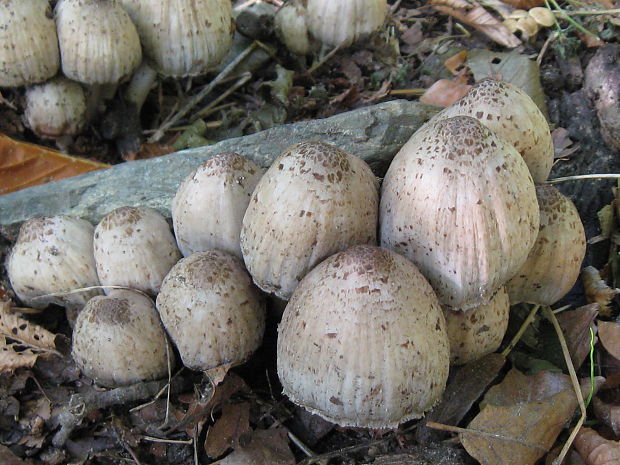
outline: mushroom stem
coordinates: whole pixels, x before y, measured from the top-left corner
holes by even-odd
[[[126,99],[135,104],[139,114],[145,101],[157,78],[157,72],[145,62],[143,62],[133,75],[132,79],[126,91]]]

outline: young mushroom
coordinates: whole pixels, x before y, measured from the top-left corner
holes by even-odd
[[[308,30],[306,15],[306,9],[301,0],[290,0],[279,9],[275,17],[275,26],[276,32],[279,38],[291,52],[301,55],[308,55],[312,50],[312,45]]]
[[[195,252],[217,249],[226,251],[242,258],[239,241],[242,221],[252,193],[262,174],[262,170],[252,162],[235,153],[222,153],[214,156],[200,166],[181,183],[172,202],[172,215],[175,234],[179,248],[185,257]]]
[[[451,118],[433,120],[418,130],[402,148],[391,163],[383,183],[380,211],[381,244],[406,256],[416,263],[436,291],[442,304],[448,308],[466,310],[487,303],[493,294],[515,274],[525,261],[536,237],[539,221],[539,214],[534,185],[526,164],[515,148],[494,134],[476,119],[464,115]]]
[[[94,243],[94,252],[97,272],[102,285],[107,286],[116,285],[130,287],[153,295],[157,294],[164,277],[181,256],[167,222],[163,216],[155,210],[147,207],[120,207],[107,214],[95,228]]]
[[[17,240],[7,259],[6,266],[9,279],[16,294],[25,304],[35,308],[44,308],[52,303],[66,307],[71,313],[81,309],[90,298],[99,294],[98,289],[75,293],[68,292],[72,290],[99,285],[93,253],[93,226],[87,221],[66,216],[33,217],[22,224]],[[67,292],[63,295],[43,297],[48,294]]]
[[[241,248],[246,265],[255,283],[265,291],[287,300],[303,276],[322,260],[332,254],[355,244],[375,244],[378,198],[376,180],[371,170],[363,160],[326,143],[311,141],[294,145],[281,154],[262,177],[252,195],[249,206],[243,219],[241,234]]]
[[[173,354],[153,303],[149,298],[137,292],[128,290],[114,290],[107,296],[99,296],[91,299],[77,317],[73,334],[72,355],[77,365],[85,375],[91,378],[99,385],[109,387],[116,387],[164,377],[174,366]]]
[[[540,229],[535,243],[528,256],[527,260],[512,279],[506,285],[512,305],[525,302],[543,305],[552,305],[568,293],[577,280],[586,249],[585,231],[578,212],[571,200],[562,194],[552,185],[545,184],[535,186],[540,210]]]
[[[444,317],[434,291],[412,262],[394,252],[373,246],[355,246],[330,257],[315,267],[299,284],[286,308],[278,331],[277,354],[277,370],[284,392],[293,402],[311,412],[342,426],[374,428],[392,428],[407,420],[420,417],[440,399],[447,379],[449,363],[449,346]]]
[[[227,371],[230,367],[245,362],[260,345],[265,327],[265,306],[259,291],[253,285],[240,259],[221,251],[207,251],[196,253],[178,262],[170,271],[163,282],[156,303],[162,321],[168,333],[180,352],[184,365],[194,370],[204,371],[208,374]]]

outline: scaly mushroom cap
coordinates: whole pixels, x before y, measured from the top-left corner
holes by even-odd
[[[409,260],[388,250],[372,246],[357,246],[332,256],[320,264],[305,277],[295,291],[285,310],[278,332],[277,355],[277,368],[284,392],[293,402],[330,421],[343,426],[378,428],[392,428],[407,420],[420,417],[439,400],[444,390],[449,368],[449,346],[443,314],[435,294],[428,282]]]
[[[131,384],[163,377],[168,373],[168,357],[170,357],[170,368],[173,368],[172,351],[154,305],[150,299],[138,292],[126,290],[113,290],[109,296],[99,296],[91,299],[77,317],[73,334],[72,355],[77,365],[84,374],[103,386],[112,387]]]
[[[60,0],[55,11],[59,43],[61,52],[63,73],[72,80],[88,84],[109,84],[119,82],[122,78],[131,74],[138,66],[142,59],[140,40],[135,27],[128,15],[115,0]]]
[[[262,175],[262,170],[252,162],[235,153],[222,153],[211,158],[192,173],[182,182],[172,202],[172,215],[175,234],[179,248],[185,257],[195,252],[217,249],[231,253],[242,258],[239,242],[242,220],[254,189]]]
[[[59,76],[45,83],[31,87],[26,92],[26,107],[24,113],[24,117],[28,126],[40,137],[49,138],[54,138],[66,135],[73,135],[79,133],[87,122],[86,107],[86,97],[84,91],[80,85],[63,77]]]
[[[62,292],[87,287],[99,285],[93,254],[93,226],[87,221],[66,216],[31,218],[22,224],[17,240],[7,259],[6,268],[13,289],[17,295],[25,304],[35,308],[44,308],[52,302],[72,310],[80,310],[91,297],[101,294],[99,290],[94,290],[61,296],[38,299],[33,298],[53,293]]]
[[[387,0],[307,0],[307,18],[308,28],[312,36],[324,44],[330,46],[347,46],[378,29],[384,23],[387,13]]]
[[[230,50],[234,31],[234,23],[232,17],[232,6],[230,0],[194,0],[190,2],[183,0],[119,0],[136,25],[143,45],[145,56],[150,60],[152,67],[165,76],[178,77],[199,75],[205,73],[220,63]]]
[[[506,290],[503,286],[487,304],[464,311],[456,311],[444,308],[444,315],[446,319],[448,337],[450,342],[450,363],[454,365],[462,365],[478,359],[498,349],[506,332],[508,326],[510,305]]]
[[[294,145],[281,154],[273,163],[257,185],[243,220],[241,235],[241,248],[246,265],[256,284],[265,291],[287,300],[303,276],[323,259],[352,245],[376,243],[376,228],[378,212],[378,194],[374,175],[364,161],[334,146],[320,142],[312,141]]]
[[[41,82],[53,77],[59,69],[60,60],[56,30],[55,24],[51,16],[51,9],[47,0],[0,0],[0,7],[0,71],[0,87],[14,87]]]
[[[146,207],[120,207],[107,214],[95,228],[94,251],[97,272],[102,285],[114,285],[125,286],[151,294],[157,294],[164,277],[181,256],[167,222],[163,216],[154,209]]]
[[[389,168],[383,183],[380,213],[381,244],[406,256],[416,263],[436,291],[442,304],[453,309],[468,309],[487,303],[492,295],[509,279],[514,276],[526,259],[536,237],[539,221],[539,214],[534,185],[526,164],[513,147],[473,118],[460,116],[432,121],[416,132],[397,154]]]
[[[242,363],[248,359],[261,343],[265,327],[265,307],[264,302],[238,258],[221,251],[208,251],[196,253],[182,260],[172,268],[163,283],[157,299],[157,306],[163,323],[172,340],[178,348],[184,364],[191,369],[207,371],[217,367],[228,367]]]
[[[310,54],[312,48],[307,25],[306,14],[306,9],[300,0],[293,0],[284,4],[278,11],[275,17],[275,27],[279,38],[291,52],[302,55]]]
[[[554,161],[554,151],[549,126],[543,114],[529,96],[522,90],[508,83],[491,79],[484,79],[472,87],[465,96],[436,115],[433,120],[444,119],[456,116],[470,116],[475,118],[496,134],[514,146],[524,159],[531,173],[534,182],[539,183],[546,181]]]
[[[540,210],[540,229],[535,243],[528,256],[527,260],[512,279],[506,284],[511,304],[526,302],[544,305],[552,305],[568,293],[577,280],[586,249],[585,231],[577,210],[571,200],[562,194],[553,185],[536,185],[536,189]]]

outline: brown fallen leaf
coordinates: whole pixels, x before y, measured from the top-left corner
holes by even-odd
[[[444,65],[453,75],[458,76],[465,65],[466,59],[467,61],[468,54],[467,50],[462,50],[449,58],[445,60]]]
[[[501,383],[488,391],[481,405],[482,409],[467,428],[476,432],[463,432],[459,434],[462,443],[468,453],[483,465],[532,465],[550,450],[566,422],[573,414],[577,405],[577,400],[568,376],[542,371],[530,376],[526,376],[513,368]]]
[[[250,402],[243,402],[241,403],[225,403],[222,410],[222,415],[208,431],[204,444],[205,450],[210,457],[215,458],[219,457],[230,448],[236,449],[239,444],[241,437],[250,433],[251,429],[249,424],[250,406]]]
[[[598,315],[599,304],[590,304],[575,309],[562,312],[557,316],[558,321],[563,332],[573,364],[576,370],[580,367],[589,353],[591,344],[596,344],[597,340],[597,328],[594,321]],[[592,332],[594,336],[594,340],[592,340]]]
[[[283,428],[280,427],[266,430],[257,430],[253,432],[251,443],[237,448],[229,455],[218,463],[221,465],[256,465],[260,464],[279,465],[293,465],[296,463],[295,458],[289,447],[287,437],[287,431]]]
[[[620,444],[615,441],[605,439],[599,435],[596,431],[586,427],[582,427],[576,437],[574,442],[574,446],[585,461],[587,465],[616,465],[620,464]]]
[[[607,403],[603,401],[599,398],[595,397],[592,403],[596,418],[604,424],[611,428],[616,436],[620,436],[620,406]]]
[[[521,41],[513,34],[509,30],[501,21],[492,15],[478,3],[474,0],[431,0],[429,4],[436,9],[449,15],[483,33],[496,42],[506,47],[513,48],[521,45]]]
[[[553,130],[551,134],[553,142],[554,150],[554,158],[557,159],[564,158],[568,158],[580,149],[580,145],[570,146],[574,144],[573,143],[569,136],[569,132],[565,128],[559,127]]]
[[[518,9],[528,10],[532,8],[537,7],[544,6],[545,3],[544,0],[501,0],[505,3],[513,6]]]
[[[609,305],[614,297],[620,292],[620,290],[616,289],[610,288],[601,277],[600,273],[596,268],[589,266],[582,270],[581,277],[588,302],[593,303],[597,303],[600,307],[600,314],[603,316],[610,316],[611,312]]]
[[[0,133],[0,195],[15,191],[32,186],[58,180],[109,167],[110,165],[78,157],[69,156],[57,151],[44,147],[14,140]]]
[[[20,458],[13,454],[13,452],[7,447],[3,445],[0,445],[0,463],[3,465],[33,465],[34,462],[31,460],[25,460]]]
[[[429,87],[420,98],[421,103],[438,105],[439,106],[446,107],[451,105],[465,95],[472,86],[467,83],[467,78],[459,77],[453,80],[443,79],[439,80]]]
[[[602,344],[605,348],[607,352],[620,361],[620,324],[616,322],[602,321],[598,321],[598,327],[599,337]]]

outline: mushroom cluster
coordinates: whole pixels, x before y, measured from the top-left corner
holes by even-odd
[[[346,426],[384,428],[424,415],[442,396],[450,364],[464,364],[498,348],[506,331],[510,304],[523,301],[549,305],[563,296],[575,282],[585,249],[583,228],[573,204],[553,187],[533,183],[545,180],[549,169],[549,128],[529,97],[509,84],[488,80],[478,83],[463,99],[435,116],[413,135],[392,161],[381,187],[367,164],[356,156],[325,142],[309,141],[293,145],[278,156],[266,172],[236,153],[219,154],[197,168],[181,183],[172,203],[173,234],[165,217],[147,207],[121,207],[107,214],[95,228],[84,221],[65,217],[34,219],[24,224],[7,266],[15,291],[24,301],[48,293],[64,292],[102,282],[108,295],[91,298],[77,318],[72,351],[80,368],[97,382],[108,387],[163,376],[172,365],[165,329],[187,367],[205,372],[215,383],[232,366],[246,362],[261,344],[266,324],[264,291],[287,302],[278,331],[277,370],[285,393],[292,401],[333,422]],[[109,364],[96,357],[106,340],[130,339],[132,355],[113,354]],[[78,300],[61,299],[60,303],[84,306],[87,294],[68,292]],[[54,273],[53,288],[38,276],[45,268]],[[82,242],[65,236],[72,234],[82,237]],[[135,357],[148,352],[152,357]]]

